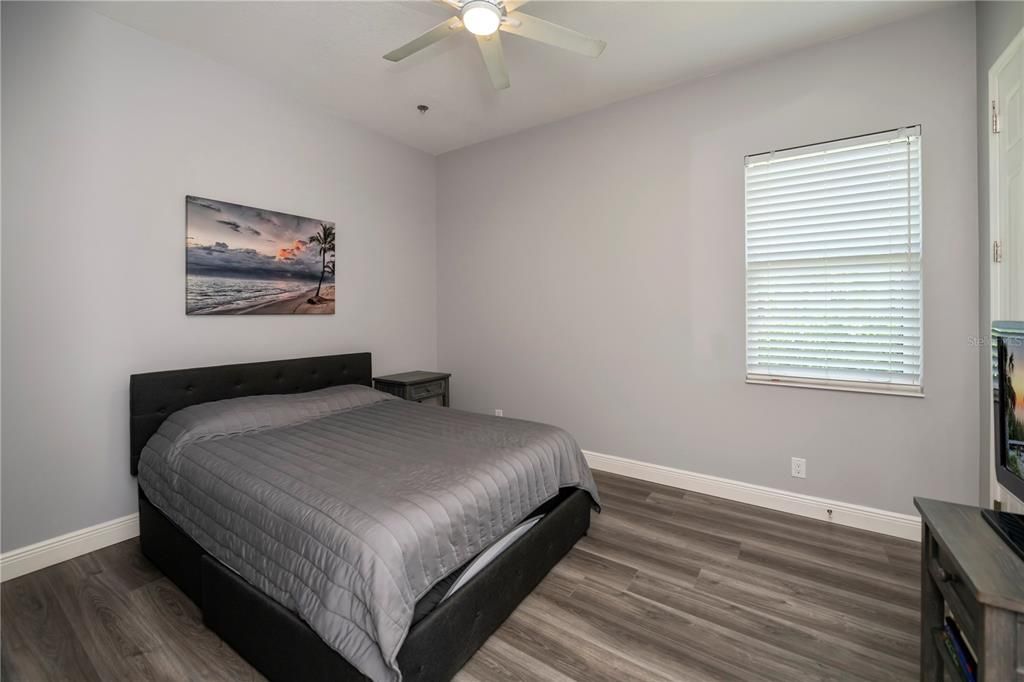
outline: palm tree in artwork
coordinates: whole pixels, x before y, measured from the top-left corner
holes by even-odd
[[[313,235],[309,238],[310,243],[318,245],[320,254],[322,259],[322,270],[316,293],[314,298],[319,299],[321,289],[325,276],[329,272],[334,275],[334,255],[336,250],[335,233],[335,228],[331,225],[325,223],[321,223],[321,231]],[[331,254],[331,260],[328,262],[328,254]]]

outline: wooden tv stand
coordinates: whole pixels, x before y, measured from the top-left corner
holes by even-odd
[[[1024,682],[1024,563],[984,520],[979,508],[916,497],[914,502],[922,517],[921,620],[920,664],[922,682],[940,682],[945,676],[954,681],[963,678],[940,637],[946,612],[951,614],[978,659],[977,682]]]

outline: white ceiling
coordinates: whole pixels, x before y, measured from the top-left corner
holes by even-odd
[[[459,33],[395,65],[381,56],[453,14],[446,6],[429,2],[104,2],[91,5],[103,15],[174,44],[191,48],[277,86],[320,101],[348,119],[430,153],[437,154],[600,107],[622,99],[813,44],[828,41],[934,8],[929,2],[530,2],[522,10],[607,41],[609,47],[595,60],[506,34],[502,38],[512,86],[503,92],[492,89],[475,42],[469,34]],[[419,115],[416,105],[429,104],[429,114]]]

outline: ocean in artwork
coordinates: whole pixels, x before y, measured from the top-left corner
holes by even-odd
[[[270,305],[294,300],[304,293],[315,294],[315,288],[311,290],[309,281],[262,280],[196,275],[189,275],[187,281],[187,305],[189,314],[229,314],[245,312],[253,312]],[[301,300],[295,304],[301,304]]]
[[[335,309],[335,264],[336,248],[334,223],[209,199],[189,196],[186,200],[186,314],[193,315],[237,314],[333,314]]]

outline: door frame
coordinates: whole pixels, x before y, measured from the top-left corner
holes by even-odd
[[[1010,42],[989,70],[986,106],[986,129],[988,133],[989,165],[988,173],[989,239],[986,252],[990,265],[990,304],[986,329],[982,330],[983,337],[989,339],[987,359],[991,357],[991,322],[999,318],[1002,288],[1002,269],[991,259],[994,241],[1003,242],[1000,222],[998,181],[999,149],[997,134],[992,132],[991,117],[991,102],[996,99],[997,87],[997,73],[1018,49],[1024,49],[1024,27]],[[989,437],[988,467],[989,499],[982,502],[988,507],[992,501],[1004,501],[1004,495],[996,480],[995,457],[995,437]],[[988,434],[994,434],[994,402],[989,374],[991,369],[990,362],[986,360],[985,398]]]

